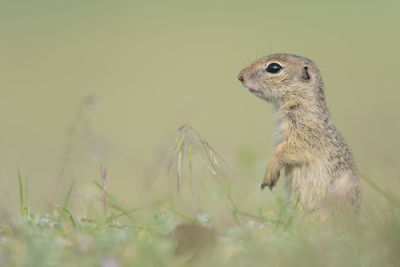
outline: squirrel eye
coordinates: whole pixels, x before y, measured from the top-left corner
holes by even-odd
[[[272,63],[268,65],[266,69],[267,72],[275,74],[279,72],[282,68],[282,66],[277,63]]]

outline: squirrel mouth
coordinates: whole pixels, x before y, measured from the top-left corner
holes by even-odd
[[[258,90],[255,89],[251,87],[247,87],[248,91],[254,95],[261,98],[264,98],[264,95],[262,91]]]
[[[246,89],[247,89],[251,92],[257,92],[257,90],[256,90],[244,82],[243,81],[242,86]]]
[[[260,91],[255,89],[251,87],[247,87],[247,88],[249,91],[249,92],[257,94],[258,94],[262,93]]]
[[[260,91],[253,88],[254,87],[250,85],[252,84],[247,83],[246,81],[242,81],[242,86],[247,89],[252,93],[259,93],[257,94],[261,93]]]

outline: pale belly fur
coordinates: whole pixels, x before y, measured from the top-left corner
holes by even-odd
[[[296,167],[288,167],[285,169],[286,183],[290,201],[298,204],[297,206],[301,209],[314,210],[333,206],[340,207],[346,206],[349,204],[354,204],[354,201],[357,201],[359,192],[359,183],[357,177],[350,169],[338,177],[331,177],[326,169],[322,168],[322,164],[314,163],[309,165]]]
[[[322,208],[325,204],[329,187],[333,181],[332,177],[329,176],[327,171],[318,164],[309,165],[296,167],[288,167],[285,169],[286,183],[290,201],[293,203],[298,203],[298,208],[304,208],[308,210],[312,210]]]

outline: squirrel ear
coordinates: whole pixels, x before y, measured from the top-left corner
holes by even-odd
[[[305,66],[302,68],[302,72],[301,77],[304,81],[307,81],[311,79],[311,77],[309,73],[308,68],[309,67]]]

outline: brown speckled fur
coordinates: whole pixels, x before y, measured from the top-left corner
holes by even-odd
[[[281,169],[285,169],[285,175],[287,179],[287,187],[290,198],[293,202],[299,200],[302,207],[308,210],[313,210],[348,207],[357,205],[360,192],[359,180],[354,171],[354,159],[342,136],[333,124],[330,118],[324,92],[324,86],[318,69],[310,59],[288,54],[274,54],[257,60],[239,73],[238,78],[249,91],[261,98],[274,104],[276,112],[277,140],[277,145],[266,171],[261,188],[268,186],[271,190],[278,181]],[[275,74],[269,73],[265,70],[269,64],[275,62],[282,66],[282,70]]]

